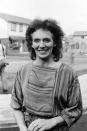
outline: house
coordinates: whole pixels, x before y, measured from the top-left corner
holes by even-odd
[[[67,36],[67,39],[65,39],[65,47],[66,47],[68,52],[73,52],[77,54],[78,53],[87,53],[87,31],[76,31],[71,35]]]
[[[79,52],[82,52],[87,53],[87,31],[77,31],[73,33],[73,41],[72,48],[79,50],[81,51]]]
[[[28,27],[31,20],[29,19],[16,16],[6,14],[2,13],[0,13],[0,39],[2,43],[6,46],[9,51],[10,47],[11,49],[15,49],[19,48],[20,52],[22,52],[24,48],[25,44],[24,45],[25,41],[25,34],[27,27]]]

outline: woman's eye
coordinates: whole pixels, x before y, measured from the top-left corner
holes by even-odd
[[[48,42],[52,41],[48,38],[44,38],[43,41],[44,42],[48,43]]]
[[[48,43],[52,40],[48,38],[43,38],[42,40],[38,38],[37,38],[33,40],[33,42],[38,43],[41,41],[43,41],[44,43]]]
[[[40,42],[40,39],[34,39],[33,41],[36,43]]]

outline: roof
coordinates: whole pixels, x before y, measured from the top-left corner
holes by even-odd
[[[15,40],[25,40],[25,37],[19,36],[10,36],[10,39]]]
[[[5,13],[0,13],[0,17],[9,22],[12,22],[24,24],[29,24],[31,20],[26,18],[16,16],[12,15],[4,14]]]
[[[87,36],[87,31],[77,31],[73,33],[73,36]]]

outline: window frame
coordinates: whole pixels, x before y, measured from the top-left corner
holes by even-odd
[[[19,24],[19,32],[23,32],[23,24]]]
[[[11,25],[11,31],[16,31],[16,27],[17,27],[16,23],[12,22]]]

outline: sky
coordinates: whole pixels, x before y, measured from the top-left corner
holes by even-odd
[[[21,17],[27,18],[30,19],[39,18],[43,19],[48,18],[52,18],[56,20],[62,28],[65,33],[65,34],[69,35],[76,31],[87,31],[87,0],[0,0],[0,13],[6,13],[11,15],[15,15]]]

